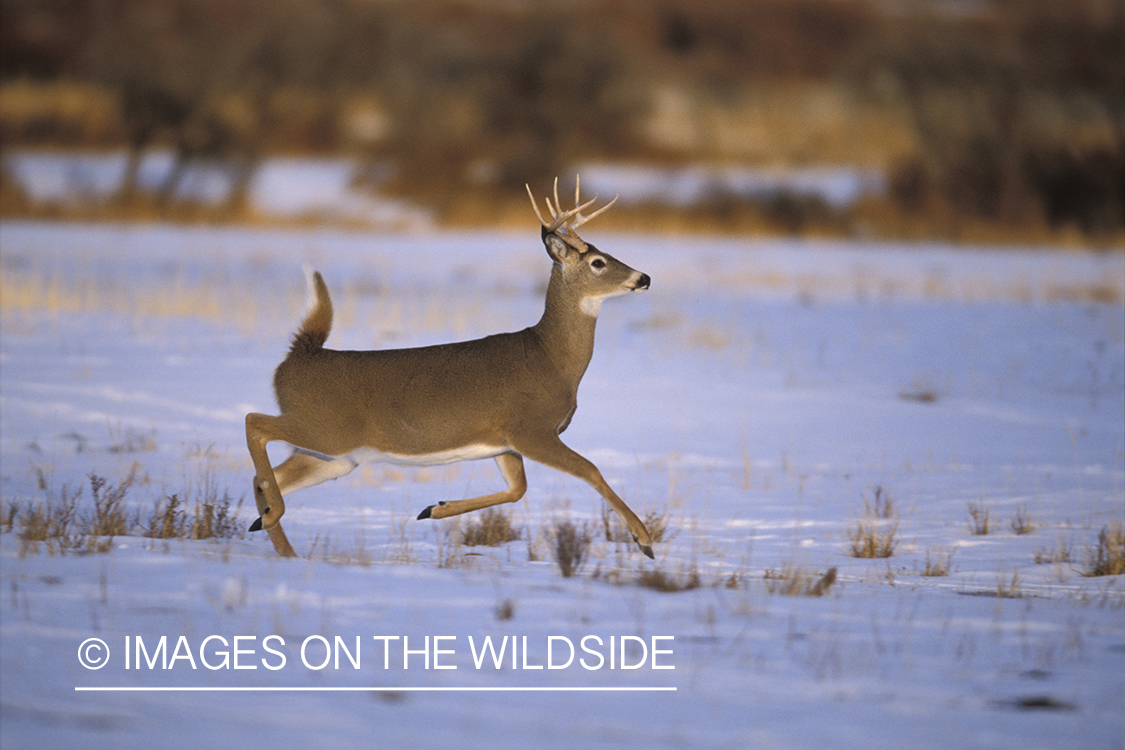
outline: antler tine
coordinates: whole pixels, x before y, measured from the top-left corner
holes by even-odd
[[[591,199],[584,203],[580,203],[580,181],[576,175],[575,207],[566,211],[561,210],[561,202],[558,195],[558,177],[555,178],[553,189],[554,203],[552,204],[551,197],[546,197],[545,202],[552,216],[552,221],[545,220],[538,207],[529,185],[525,185],[535,213],[542,226],[549,232],[554,232],[563,227],[567,228],[567,233],[577,239],[576,228],[601,214],[617,202],[619,195],[604,206],[587,216],[583,216],[581,212],[593,205],[599,199],[597,194]]]
[[[572,214],[576,221],[568,223],[568,228],[572,230],[591,220],[605,211],[617,201],[619,194],[607,204],[588,216],[582,216],[581,211],[595,203],[599,197],[597,193],[590,201],[580,205],[580,175],[576,174],[575,197],[574,203],[575,207]]]
[[[564,219],[568,229],[573,229],[593,217],[582,217],[581,212],[596,202],[599,196],[597,194],[587,202],[580,204],[580,177],[576,175],[576,185],[574,207],[564,212],[561,208],[561,202],[558,196],[558,178],[556,177],[554,183],[554,198],[555,202],[552,211],[556,219]],[[578,221],[573,223],[568,220],[576,217]]]
[[[543,218],[529,185],[525,184],[534,212],[543,227],[549,232],[554,232],[564,223],[565,219],[560,220],[557,212],[551,204],[548,197],[546,201],[548,208],[554,216],[554,221],[549,222]]]
[[[573,229],[591,220],[609,209],[619,198],[619,193],[609,202],[588,216],[582,216],[580,213],[576,215],[576,221],[569,225]],[[593,199],[581,207],[583,208],[587,207],[597,200],[597,194]]]
[[[544,198],[548,210],[552,216],[552,221],[546,221],[540,211],[529,185],[525,184],[534,211],[542,226],[549,232],[554,232],[564,226],[568,226],[567,221],[588,205],[578,206],[565,212],[561,210],[561,203],[558,197],[557,186],[558,181],[556,177],[554,185],[554,203],[552,203],[550,195]]]

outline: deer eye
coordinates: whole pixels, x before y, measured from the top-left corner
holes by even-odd
[[[590,263],[591,267],[597,270],[602,270],[607,266],[604,260],[600,258],[594,258]]]

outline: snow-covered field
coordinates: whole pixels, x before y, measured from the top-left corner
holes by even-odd
[[[680,168],[593,163],[579,167],[588,193],[619,194],[623,203],[653,203],[683,207],[722,196],[762,199],[784,194],[819,198],[835,208],[846,208],[867,195],[885,193],[885,179],[879,172],[835,167],[780,170],[732,168],[715,165],[697,165]],[[275,217],[350,220],[383,226],[421,228],[432,222],[426,211],[355,187],[356,163],[348,158],[271,157],[263,162],[249,184],[249,203],[258,214]],[[126,152],[69,152],[18,150],[4,153],[3,166],[33,202],[75,205],[110,198],[123,186],[128,158]],[[176,192],[177,197],[217,206],[229,197],[230,175],[217,165],[190,165]],[[142,159],[137,177],[141,188],[156,192],[173,167],[173,153],[155,149]]]
[[[109,552],[80,554],[20,543],[19,528],[0,535],[0,747],[286,747],[1005,748],[1120,748],[1125,737],[1125,589],[1121,576],[1083,576],[1100,531],[1125,517],[1125,260],[1118,254],[615,236],[589,231],[589,240],[653,277],[652,291],[607,302],[567,443],[595,461],[635,511],[662,515],[669,528],[654,561],[601,535],[602,502],[580,482],[529,463],[529,494],[511,510],[523,539],[495,548],[459,546],[456,531],[470,521],[414,521],[422,507],[503,487],[492,461],[420,470],[377,466],[290,496],[284,524],[301,560],[279,560],[261,533],[213,542],[116,537]],[[0,228],[4,295],[0,348],[0,491],[4,512],[85,489],[91,472],[115,485],[134,475],[126,500],[145,510],[168,495],[245,497],[238,524],[254,519],[242,418],[247,411],[275,411],[269,382],[303,307],[303,262],[322,270],[336,301],[335,349],[409,346],[517,329],[538,320],[549,264],[531,220],[526,234],[409,235],[6,222]],[[850,537],[875,499],[892,501],[893,557],[870,561],[849,555]],[[565,518],[595,530],[589,559],[574,578],[562,578],[548,548],[551,525]],[[835,567],[839,578],[824,596],[783,596],[777,575],[818,576]],[[646,570],[702,586],[670,593],[638,585]],[[991,534],[973,534],[970,508],[990,516]],[[948,564],[944,577],[921,573]]]

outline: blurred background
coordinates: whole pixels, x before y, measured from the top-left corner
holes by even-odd
[[[0,210],[3,216],[244,222],[288,221],[428,226],[527,225],[525,182],[543,194],[554,177],[582,172],[587,190],[623,197],[599,225],[630,229],[1120,246],[1125,230],[1125,3],[1119,0],[332,0],[5,0],[0,7]]]

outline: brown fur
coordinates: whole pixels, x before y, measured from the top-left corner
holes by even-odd
[[[568,426],[577,406],[577,389],[592,356],[597,312],[604,297],[648,289],[649,278],[593,247],[546,232],[544,242],[553,263],[543,316],[533,327],[464,342],[409,349],[365,351],[340,351],[324,348],[332,323],[332,304],[322,276],[315,272],[309,277],[313,302],[293,340],[290,352],[273,374],[280,415],[247,414],[247,443],[255,468],[255,497],[261,516],[250,528],[268,530],[279,554],[294,554],[278,523],[285,510],[283,494],[346,474],[365,458],[420,465],[494,456],[508,488],[482,497],[441,503],[424,509],[418,518],[442,518],[520,499],[527,488],[522,459],[526,457],[586,480],[619,513],[645,553],[652,557],[651,536],[641,521],[612,490],[594,465],[562,443],[559,434]],[[298,450],[279,466],[271,468],[265,446],[272,441],[286,442]]]

